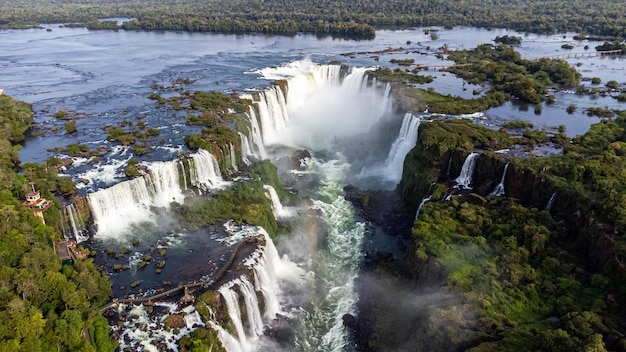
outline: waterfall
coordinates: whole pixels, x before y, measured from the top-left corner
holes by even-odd
[[[214,156],[205,150],[199,149],[187,162],[180,160],[165,162],[153,162],[148,167],[150,172],[143,176],[119,183],[111,187],[89,194],[88,199],[98,236],[111,237],[117,237],[126,231],[130,224],[126,221],[120,221],[120,219],[129,219],[132,223],[154,222],[154,216],[150,208],[155,207],[167,208],[173,200],[182,204],[184,197],[184,191],[190,186],[205,191],[228,184],[222,179],[217,161]],[[189,181],[186,177],[187,172],[190,176]]]
[[[415,219],[417,219],[423,206],[426,202],[430,201],[432,195],[427,196],[429,197],[424,197],[420,203],[418,207],[416,212]]]
[[[82,218],[76,206],[73,202],[65,206],[66,213],[70,221],[71,228],[73,236],[77,243],[79,243],[87,239],[88,239],[88,233],[85,226],[85,222]]]
[[[394,182],[399,182],[402,176],[404,160],[406,156],[415,145],[417,141],[419,126],[421,121],[420,117],[413,116],[411,113],[407,113],[404,117],[398,137],[393,144],[385,162],[385,169],[388,174],[386,175],[388,179]]]
[[[250,130],[251,134],[254,145],[257,149],[259,153],[261,159],[267,159],[267,153],[266,153],[261,131],[255,110],[252,105],[249,110],[249,117],[251,124],[252,129]]]
[[[266,190],[266,196],[271,200],[273,212],[276,219],[287,217],[291,215],[291,213],[288,209],[284,208],[275,189],[270,185],[263,185]]]
[[[244,274],[220,287],[218,291],[223,298],[227,308],[229,317],[236,331],[235,337],[211,321],[211,325],[216,329],[224,347],[229,352],[249,351],[253,349],[254,343],[263,333],[265,323],[274,319],[279,311],[278,294],[279,290],[278,279],[280,275],[279,270],[289,270],[290,263],[279,258],[278,253],[270,237],[264,229],[254,226],[243,226],[238,229],[232,226],[227,228],[233,232],[233,236],[238,237],[254,236],[260,234],[264,237],[265,245],[256,250],[243,264],[250,269],[253,276],[253,282]],[[258,297],[259,292],[263,297],[265,313],[261,313]],[[240,302],[243,302],[243,307],[240,307]]]
[[[476,160],[479,154],[475,152],[471,152],[466,158],[463,164],[462,169],[459,176],[455,179],[456,185],[459,189],[472,189],[471,184],[474,171],[475,167]]]
[[[150,164],[150,173],[143,178],[147,181],[143,184],[150,189],[147,191],[152,194],[152,198],[151,205],[159,207],[168,207],[171,202],[174,201],[182,203],[184,198],[180,182],[180,175],[178,162],[154,162]]]
[[[249,135],[251,149],[261,151],[263,147],[280,144],[313,151],[326,151],[342,138],[354,136],[370,131],[389,104],[390,96],[383,94],[389,87],[368,80],[367,74],[368,68],[349,68],[336,65],[318,65],[305,61],[297,61],[284,66],[264,69],[258,72],[269,81],[280,81],[280,87],[271,87],[249,97],[253,103],[249,112],[251,131]],[[321,162],[313,158],[306,166],[306,172],[319,173],[322,179],[320,187],[315,190],[314,208],[320,211],[322,219],[327,225],[324,244],[309,248],[306,239],[301,239],[304,247],[293,248],[294,256],[302,260],[299,264],[314,274],[306,278],[306,284],[299,284],[292,289],[302,291],[302,297],[284,297],[284,299],[306,299],[306,307],[294,314],[299,319],[294,345],[307,350],[334,351],[345,350],[350,343],[349,334],[343,324],[343,315],[356,313],[357,295],[355,285],[366,228],[365,223],[359,222],[353,207],[343,196],[343,188],[350,165],[334,155],[326,162]],[[255,291],[269,292],[269,297],[273,297],[275,290],[263,282],[264,273],[271,275],[261,260],[252,267],[261,273],[255,273]],[[400,179],[402,162],[406,154],[415,145],[416,135],[410,147],[400,156],[390,157],[388,162],[400,165],[396,179]],[[285,284],[284,261],[277,265],[266,264],[268,268],[274,266],[281,285]],[[407,121],[405,143],[411,131],[417,133],[417,123],[408,116]],[[278,302],[265,298],[267,310],[265,315],[279,307]],[[253,333],[243,330],[250,335],[244,336],[243,342],[255,346]],[[244,306],[241,302],[241,311],[235,320],[246,321],[241,315]],[[300,250],[307,251],[306,256],[315,259],[305,260]],[[294,236],[313,236],[308,233],[299,233]],[[269,259],[267,247],[262,258]],[[242,342],[238,331],[236,339]],[[402,149],[399,142],[396,150]]]
[[[392,109],[391,83],[386,83],[385,85],[385,89],[383,95],[383,101],[381,105],[381,108],[378,114],[377,121],[386,116],[389,116]],[[374,79],[374,85],[376,81]]]
[[[183,188],[186,189],[188,188],[187,178],[185,170],[184,162],[183,160],[179,160],[177,163],[180,170],[182,170],[181,175],[183,179]]]
[[[229,143],[229,154],[230,158],[231,166],[236,173],[238,170],[236,158],[235,151],[234,147],[232,143]]]
[[[279,80],[287,82],[278,86],[273,86],[253,95],[246,97],[254,101],[249,114],[253,131],[252,137],[254,145],[296,145],[313,149],[317,146],[324,145],[342,134],[355,134],[366,131],[375,123],[383,96],[382,87],[369,86],[366,73],[370,68],[352,68],[343,71],[340,65],[318,65],[305,61],[298,61],[279,68],[267,68],[259,71],[267,80]],[[340,110],[351,110],[361,120],[341,118],[333,114]],[[360,103],[358,98],[370,94],[367,105]],[[319,107],[314,109],[302,107],[311,105]]]
[[[216,158],[212,154],[205,150],[199,148],[198,152],[192,155],[193,165],[190,167],[191,185],[205,191],[214,188],[218,188],[223,186],[227,183],[222,179],[218,162]]]
[[[259,114],[259,118],[263,127],[261,133],[262,131],[263,142],[265,145],[274,144],[279,141],[277,134],[286,128],[286,124],[289,119],[286,107],[286,101],[282,90],[277,86],[273,86],[259,93],[259,100],[256,102]]]
[[[242,153],[241,151],[242,156],[242,160],[245,165],[251,165],[251,161],[247,158],[250,157],[256,158],[255,154],[251,150],[249,141],[247,136],[240,132],[238,132],[238,133],[240,137],[241,145]]]
[[[505,193],[504,183],[509,163],[506,163],[500,182],[491,193],[491,195],[500,196],[504,195]]]
[[[183,317],[186,325],[190,330],[196,326],[205,326],[205,325],[198,311],[194,311],[194,312]]]
[[[557,192],[558,191],[554,191],[548,201],[545,207],[545,210],[549,212],[551,211],[553,205],[556,198]]]
[[[447,164],[446,176],[450,177],[451,166],[452,168],[452,163],[453,159],[451,155]]]

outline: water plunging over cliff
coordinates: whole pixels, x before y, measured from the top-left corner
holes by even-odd
[[[88,238],[88,233],[86,229],[86,224],[84,220],[81,216],[75,204],[72,203],[65,206],[65,212],[70,224],[71,236],[78,242],[82,242]]]
[[[477,158],[479,154],[475,152],[471,152],[466,158],[463,164],[462,169],[459,176],[455,180],[457,188],[464,189],[471,189],[472,178],[474,171],[476,162],[476,158]]]
[[[389,86],[377,84],[367,78],[367,68],[349,68],[336,65],[317,65],[306,62],[296,62],[282,67],[265,69],[260,71],[267,80],[284,80],[280,87],[273,87],[253,96],[253,107],[250,112],[253,143],[263,142],[262,146],[254,147],[259,150],[275,143],[299,149],[305,148],[313,154],[326,155],[322,159],[314,157],[305,162],[303,174],[310,175],[316,186],[305,190],[313,200],[313,207],[319,215],[325,226],[298,227],[292,235],[281,239],[280,247],[309,272],[308,283],[300,287],[303,296],[302,307],[296,314],[299,328],[295,333],[295,349],[306,351],[344,351],[351,346],[342,319],[345,314],[355,314],[357,295],[354,288],[354,281],[361,258],[361,250],[366,227],[358,218],[351,204],[343,198],[343,188],[350,175],[350,162],[340,153],[351,137],[366,132],[390,110]],[[388,165],[400,165],[396,178],[401,174],[401,165],[405,155],[415,144],[419,119],[408,113],[392,153],[388,153]],[[278,218],[281,213],[275,203],[274,209]],[[324,238],[318,242],[312,238]]]
[[[244,239],[250,235],[262,235],[265,244],[259,248],[242,264],[251,269],[249,275],[242,271],[242,275],[221,286],[218,291],[226,305],[231,322],[235,328],[235,336],[220,328],[217,329],[221,340],[228,352],[245,352],[255,350],[257,340],[263,335],[265,326],[280,312],[279,301],[280,289],[278,280],[291,280],[295,277],[299,280],[303,273],[288,260],[280,258],[272,240],[262,228],[254,226],[237,226],[227,223],[226,227],[233,237]],[[259,297],[262,297],[263,305],[259,304]]]
[[[545,210],[549,212],[550,212],[552,208],[558,192],[556,191],[554,191],[548,201],[545,207]]]
[[[505,191],[504,184],[509,163],[506,163],[500,182],[491,193],[491,195],[500,196],[504,195]]]
[[[407,112],[404,117],[400,131],[396,140],[393,144],[386,160],[384,170],[387,172],[386,177],[395,183],[399,182],[402,176],[404,160],[406,156],[415,145],[418,137],[418,132],[421,118]]]
[[[227,184],[221,177],[219,166],[215,157],[205,150],[200,150],[185,161],[154,162],[149,165],[150,172],[143,176],[119,183],[111,187],[89,194],[88,198],[94,222],[97,227],[97,237],[102,238],[120,238],[132,223],[153,222],[155,218],[150,207],[162,207],[167,208],[172,201],[182,203],[184,199],[183,191],[190,188],[206,191],[210,189],[221,187]],[[119,221],[125,218],[129,221]]]
[[[275,189],[270,185],[263,185],[266,190],[266,195],[272,202],[272,208],[276,219],[280,219],[294,215],[290,209],[285,208],[282,204],[278,195]]]

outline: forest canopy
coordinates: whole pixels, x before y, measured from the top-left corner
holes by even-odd
[[[242,32],[256,32],[280,34],[292,34],[299,31],[367,38],[372,36],[374,28],[399,28],[437,26],[473,26],[489,28],[505,28],[538,33],[577,32],[583,36],[590,35],[624,39],[626,35],[626,4],[620,1],[604,0],[589,2],[577,1],[539,0],[525,0],[513,2],[504,0],[473,0],[460,2],[453,0],[427,1],[377,0],[344,1],[338,0],[321,0],[297,1],[283,0],[249,1],[211,0],[206,1],[192,0],[182,2],[167,0],[148,1],[144,0],[60,0],[53,3],[43,0],[27,0],[18,2],[6,0],[0,0],[0,28],[22,28],[41,23],[80,23],[95,28],[114,28],[113,23],[97,23],[98,19],[117,17],[134,18],[138,20],[127,23],[126,29],[170,29],[196,31]]]

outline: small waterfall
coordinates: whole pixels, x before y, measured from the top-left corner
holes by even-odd
[[[385,89],[383,95],[383,101],[381,105],[381,109],[378,115],[377,121],[379,120],[385,116],[389,116],[392,109],[391,89],[391,85],[390,83],[386,83],[385,85]],[[375,80],[374,83],[375,85]]]
[[[219,188],[227,183],[222,179],[218,162],[216,158],[212,154],[205,150],[199,148],[198,152],[192,155],[193,164],[190,169],[191,180],[190,181],[191,185],[198,188],[203,191],[206,191],[213,188]]]
[[[545,210],[549,212],[551,211],[553,205],[557,195],[557,191],[554,191],[548,201],[545,207]]]
[[[404,160],[406,156],[415,145],[418,137],[418,129],[422,118],[414,116],[410,113],[406,113],[404,117],[398,137],[392,146],[385,163],[385,168],[388,173],[387,178],[392,181],[398,183],[402,176]]]
[[[283,93],[280,87],[276,86],[273,86],[259,93],[259,100],[256,102],[259,114],[259,118],[263,127],[262,131],[263,143],[266,145],[275,144],[279,139],[277,136],[280,132],[286,129],[286,125],[289,118],[286,107],[286,101]]]
[[[291,212],[287,209],[284,208],[275,189],[270,185],[263,185],[266,190],[266,196],[271,200],[272,204],[272,208],[276,219],[287,217],[291,215]]]
[[[491,193],[490,195],[501,196],[505,194],[504,182],[509,164],[510,163],[506,163],[500,182]]]
[[[450,172],[451,170],[453,158],[454,157],[450,156],[447,166],[446,175],[448,177],[450,176]]]
[[[428,196],[423,198],[418,206],[415,217],[415,219],[417,219],[421,210],[423,206],[426,202],[430,201],[434,192],[433,186],[434,187],[435,186],[437,182],[432,182],[429,188],[428,194]]]
[[[151,204],[158,207],[168,207],[171,202],[174,201],[181,203],[184,198],[180,182],[180,175],[178,162],[154,162],[150,164],[150,173],[143,177],[148,181],[144,184],[149,188],[148,192],[152,194],[152,199]]]
[[[261,131],[255,110],[253,106],[251,106],[249,112],[249,116],[252,128],[251,131],[252,140],[259,153],[260,159],[267,159],[267,154],[265,150],[265,147]]]
[[[230,320],[235,328],[237,334],[237,338],[239,343],[239,351],[248,351],[250,348],[247,337],[246,331],[244,330],[243,323],[241,317],[241,311],[239,307],[238,299],[238,295],[232,288],[232,286],[223,286],[218,290],[224,300],[229,313]],[[236,282],[232,283],[236,285]]]
[[[195,311],[192,313],[184,316],[184,320],[186,324],[187,328],[191,329],[195,327],[196,326],[205,326],[205,325],[198,311]]]
[[[474,172],[476,160],[479,154],[475,152],[471,152],[466,158],[463,165],[459,176],[455,180],[457,188],[464,189],[472,189],[471,187],[472,177]]]
[[[247,158],[250,157],[256,158],[255,154],[251,150],[249,141],[247,136],[240,132],[238,132],[238,133],[240,137],[241,145],[242,153],[241,151],[242,156],[242,160],[245,165],[251,165],[251,161]]]
[[[415,218],[416,220],[419,216],[421,210],[424,204],[429,201],[432,197],[432,195],[428,195],[430,196],[423,198],[418,207],[416,213]]]
[[[232,169],[236,172],[238,172],[238,170],[236,158],[235,151],[234,147],[232,143],[229,143],[229,153],[231,165]]]
[[[88,239],[88,233],[85,226],[86,225],[74,203],[66,205],[65,209],[68,218],[69,218],[71,226],[72,234],[77,243],[79,243]]]
[[[177,163],[179,170],[181,170],[181,175],[183,179],[183,185],[182,185],[184,189],[188,189],[188,185],[187,178],[185,170],[184,161],[182,160],[177,161]]]

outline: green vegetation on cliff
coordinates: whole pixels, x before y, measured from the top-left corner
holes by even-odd
[[[488,150],[500,149],[513,140],[503,132],[486,131],[483,127],[460,121],[440,121],[421,124],[418,143],[407,157],[403,176],[399,189],[408,203],[414,204],[431,191],[438,194],[423,206],[413,228],[411,246],[403,263],[380,265],[373,275],[398,287],[398,295],[378,292],[368,319],[374,325],[369,348],[376,350],[408,349],[412,350],[531,351],[626,351],[623,322],[625,301],[622,293],[626,288],[626,242],[623,237],[626,202],[626,152],[626,111],[613,121],[601,122],[566,146],[563,153],[547,157],[509,158],[510,166],[505,181],[507,198],[488,195],[502,174],[503,157]],[[465,155],[477,149],[486,150],[478,159],[474,176],[474,194],[448,188],[455,175],[444,175],[450,165],[458,172]],[[543,210],[551,194],[556,198],[549,211]],[[442,194],[447,191],[453,193],[449,201],[442,201]],[[452,154],[456,162],[448,164]],[[398,323],[410,329],[398,329]]]
[[[419,128],[419,136],[416,146],[409,153],[405,159],[403,176],[397,188],[404,198],[414,203],[426,196],[431,184],[439,178],[441,169],[455,152],[464,155],[476,149],[501,149],[506,148],[514,144],[515,140],[504,131],[496,131],[480,126],[475,125],[468,119],[423,122]]]
[[[443,273],[442,290],[459,294],[455,305],[437,306],[439,316],[451,327],[447,332],[452,335],[468,335],[479,341],[497,341],[477,343],[472,351],[567,351],[625,343],[618,329],[619,318],[606,306],[612,303],[605,295],[616,290],[615,283],[601,273],[591,273],[580,267],[581,263],[560,247],[555,224],[548,212],[521,206],[505,198],[495,198],[484,204],[476,204],[454,197],[451,202],[427,203],[413,229],[414,254],[413,269],[438,266]],[[469,308],[473,311],[461,316],[453,313],[457,310]],[[437,336],[445,339],[445,333]],[[471,332],[461,331],[470,328]]]
[[[173,204],[172,210],[177,216],[181,225],[192,230],[205,226],[222,222],[232,219],[241,224],[249,224],[263,227],[272,237],[276,237],[278,227],[272,211],[271,202],[265,194],[263,183],[259,180],[251,180],[235,184],[227,189],[221,190],[214,196],[210,198],[194,198],[182,204]]]

